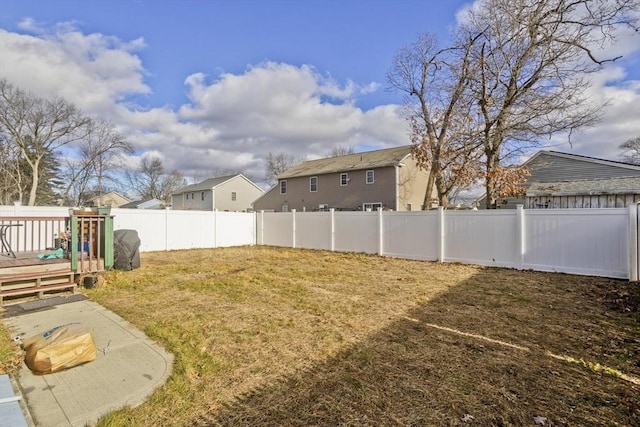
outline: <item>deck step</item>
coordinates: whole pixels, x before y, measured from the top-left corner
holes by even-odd
[[[39,298],[43,296],[44,292],[71,288],[76,293],[77,284],[74,282],[75,274],[69,270],[67,271],[49,271],[49,272],[14,274],[0,276],[0,304],[1,306],[3,297],[12,296],[34,294],[39,294]]]
[[[27,288],[23,288],[7,290],[3,290],[0,294],[0,297],[9,296],[24,295],[31,294],[39,292],[44,292],[54,290],[58,290],[70,288],[76,288],[77,284],[74,282],[66,282],[68,283],[63,283],[52,285],[41,286],[37,288],[33,287]]]
[[[12,274],[0,275],[0,284],[17,281],[29,280],[41,278],[68,276],[73,275],[73,272],[69,270],[59,270],[55,271],[46,271]]]

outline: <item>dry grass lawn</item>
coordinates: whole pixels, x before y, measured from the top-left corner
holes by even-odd
[[[392,259],[366,255],[260,247],[142,253],[142,268],[129,272],[110,272],[102,285],[85,293],[131,322],[176,355],[174,371],[167,384],[141,406],[114,412],[101,421],[101,426],[138,425],[248,425],[299,426],[322,425],[463,425],[473,417],[472,425],[535,425],[534,417],[545,417],[547,425],[640,425],[640,285],[617,280]]]

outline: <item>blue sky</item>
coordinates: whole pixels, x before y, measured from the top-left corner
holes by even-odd
[[[160,106],[166,103],[177,105],[187,101],[183,82],[186,76],[202,71],[214,78],[220,72],[239,74],[245,71],[248,66],[270,61],[299,65],[308,64],[340,81],[351,80],[360,84],[376,83],[384,84],[385,74],[396,51],[426,30],[448,37],[448,27],[454,23],[455,12],[466,2],[460,0],[340,1],[293,1],[258,1],[157,0],[65,1],[0,0],[0,28],[20,32],[19,23],[28,16],[42,26],[49,27],[62,22],[73,22],[84,34],[95,33],[115,36],[125,41],[143,38],[146,46],[137,53],[149,74],[144,78],[154,94],[135,100],[144,105]],[[358,99],[358,105],[367,108],[384,103],[401,101],[400,95],[382,89]]]
[[[402,96],[388,90],[385,78],[395,52],[425,31],[436,33],[445,42],[458,12],[467,2],[461,0],[333,1],[201,1],[154,0],[66,1],[0,0],[0,77],[42,96],[61,95],[87,112],[110,119],[137,148],[137,156],[159,154],[168,169],[178,168],[191,180],[228,172],[241,172],[259,182],[264,174],[264,158],[268,152],[286,152],[301,158],[324,157],[334,145],[353,146],[357,151],[409,144],[406,126],[399,113]],[[561,137],[548,142],[552,149],[615,159],[618,155],[617,145],[640,134],[640,54],[638,38],[626,37],[619,42],[626,58],[605,71],[597,79],[594,98],[615,100],[600,126],[586,132],[570,146]]]

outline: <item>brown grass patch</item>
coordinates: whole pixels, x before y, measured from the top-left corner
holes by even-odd
[[[167,384],[140,407],[114,412],[101,421],[105,425],[463,425],[462,417],[469,413],[479,425],[532,425],[534,416],[545,416],[552,425],[640,425],[640,341],[637,309],[630,304],[638,293],[638,284],[606,279],[423,262],[364,255],[261,247],[142,253],[142,268],[129,272],[110,272],[104,285],[86,292],[95,300],[118,313],[176,355],[174,372]]]

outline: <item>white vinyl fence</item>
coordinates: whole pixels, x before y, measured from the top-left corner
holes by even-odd
[[[141,241],[140,252],[150,251],[201,248],[209,248],[248,245],[255,244],[255,215],[251,213],[199,211],[116,209],[112,209],[110,214],[114,216],[114,230],[129,229],[137,231]],[[0,217],[65,217],[69,215],[69,209],[65,207],[32,207],[18,205],[14,206],[0,206]],[[52,246],[53,242],[48,245]]]
[[[226,247],[256,244],[350,252],[361,252],[395,257],[446,262],[460,262],[482,265],[599,276],[638,280],[638,214],[636,205],[628,208],[523,210],[465,211],[449,211],[443,210],[411,212],[266,212],[252,213],[158,210],[112,209],[115,229],[136,229],[141,240],[141,251]],[[64,217],[68,215],[68,208],[46,207],[0,206],[0,217]]]
[[[520,207],[516,210],[492,211],[448,211],[444,210],[412,212],[303,212],[275,213],[261,212],[257,214],[257,244],[292,247],[373,253],[386,256],[445,262],[458,262],[482,265],[630,279],[638,280],[638,242],[637,207],[617,209],[571,209],[525,210]]]
[[[113,209],[111,213],[114,217],[114,230],[125,229],[131,229],[137,231],[141,241],[140,251],[149,251],[200,248],[208,248],[251,245],[255,244],[255,215],[251,213],[233,212],[162,210]]]

